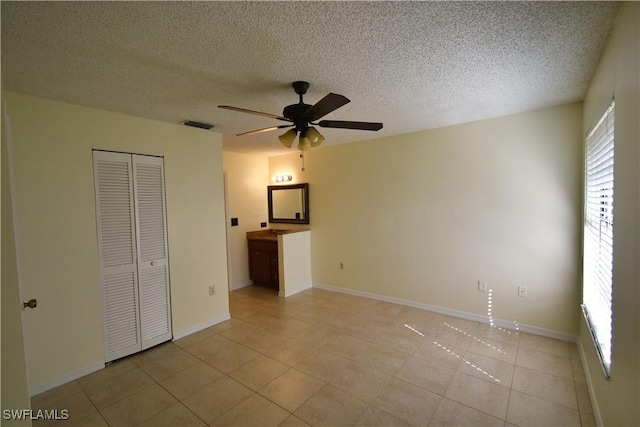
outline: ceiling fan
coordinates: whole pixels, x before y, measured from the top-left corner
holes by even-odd
[[[302,99],[309,87],[309,83],[304,81],[297,81],[292,83],[292,87],[299,96],[299,103],[286,106],[283,111],[282,116],[225,105],[219,105],[220,108],[272,118],[290,123],[251,131],[238,134],[237,136],[250,135],[286,128],[293,128],[278,137],[280,141],[287,149],[291,147],[297,135],[299,135],[298,150],[305,151],[318,146],[326,139],[312,126],[332,128],[378,131],[383,127],[383,123],[330,120],[316,121],[351,101],[343,95],[330,93],[313,105],[305,104]]]

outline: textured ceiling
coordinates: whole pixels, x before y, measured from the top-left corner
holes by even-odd
[[[225,150],[272,155],[291,151],[278,144],[278,131],[243,137],[234,134],[282,123],[272,119],[218,109],[217,105],[226,104],[280,115],[283,107],[299,100],[289,84],[298,79],[312,83],[304,101],[312,105],[329,92],[346,95],[352,102],[328,115],[324,119],[384,122],[384,128],[378,132],[320,129],[329,145],[405,133],[552,106],[582,100],[611,28],[619,4],[612,2],[162,2],[1,2],[2,81],[7,90],[174,123],[188,119],[213,123],[223,136]]]

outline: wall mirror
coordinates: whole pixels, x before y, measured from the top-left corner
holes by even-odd
[[[284,223],[309,224],[309,200],[308,183],[268,186],[268,201],[269,223]]]

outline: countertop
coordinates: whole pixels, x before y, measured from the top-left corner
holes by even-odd
[[[293,230],[271,229],[266,230],[260,230],[247,232],[247,239],[252,240],[258,240],[277,241],[277,236],[283,234],[287,234],[305,231],[309,230]]]

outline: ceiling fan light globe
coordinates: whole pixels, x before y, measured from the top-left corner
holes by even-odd
[[[291,148],[294,141],[295,141],[296,135],[296,131],[292,129],[291,129],[279,136],[279,139],[282,144],[283,145],[288,148]]]
[[[306,136],[309,140],[311,145],[311,147],[316,147],[322,143],[323,140],[324,142],[324,138],[314,127],[310,127],[307,131]]]
[[[301,151],[307,151],[311,149],[311,144],[308,138],[306,137],[299,139],[298,148]]]
[[[320,146],[325,139],[324,136],[319,133],[317,133],[317,137],[315,140],[311,140],[311,147],[314,148]]]

